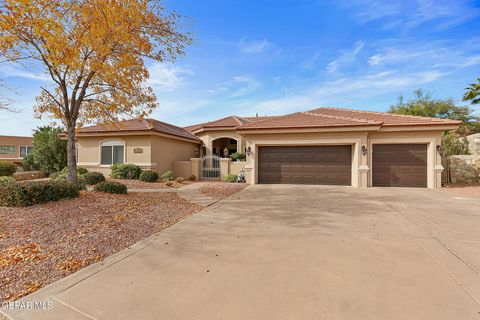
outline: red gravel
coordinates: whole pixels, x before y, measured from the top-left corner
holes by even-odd
[[[246,187],[246,183],[237,183],[215,182],[211,182],[200,187],[199,190],[201,193],[207,196],[218,199],[222,199],[240,191],[241,190]]]
[[[468,195],[469,196],[480,197],[480,184],[450,184],[441,189],[450,192],[454,192],[460,194]]]
[[[181,183],[175,182],[177,181],[172,181],[173,185],[171,186],[167,186],[166,187],[165,182],[153,182],[151,183],[138,180],[118,179],[113,179],[109,178],[106,180],[111,181],[116,181],[121,183],[127,185],[128,189],[150,189],[179,188],[185,185],[191,184],[192,182],[188,180],[186,180]]]
[[[84,191],[78,199],[65,200],[22,208],[12,208],[0,207],[0,301],[13,301],[94,262],[98,261],[139,241],[203,208],[188,202],[174,193],[132,193],[125,195],[114,195]]]

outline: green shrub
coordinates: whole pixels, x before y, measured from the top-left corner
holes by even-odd
[[[157,172],[150,170],[145,170],[144,172],[143,170],[139,177],[139,180],[146,182],[156,182],[159,178],[159,176]]]
[[[228,182],[233,183],[237,181],[238,175],[234,174],[227,174],[225,177],[225,181]]]
[[[174,173],[171,171],[166,171],[166,172],[162,174],[161,179],[165,181],[170,181],[174,180],[175,176],[174,178]]]
[[[127,186],[124,184],[114,181],[103,181],[105,182],[101,182],[96,185],[95,184],[94,190],[98,192],[104,192],[114,194],[126,194],[127,192]]]
[[[51,181],[55,181],[66,182],[68,177],[66,176],[69,174],[65,173],[61,173],[53,175],[52,174]],[[86,185],[87,185],[85,180],[84,175],[77,175],[77,177],[80,191],[81,190],[86,190]]]
[[[22,158],[22,164],[21,164],[24,171],[36,171],[40,170],[40,166],[35,162],[34,157],[32,153],[29,153]]]
[[[14,182],[0,183],[0,206],[26,206],[44,203],[51,201],[57,201],[61,199],[67,199],[80,196],[78,190],[72,183],[65,181],[56,181],[51,180],[45,181]]]
[[[230,154],[231,159],[235,160],[240,161],[246,160],[246,154],[244,153],[240,153],[236,152],[231,155]]]
[[[197,180],[196,179],[196,176],[195,175],[191,175],[188,179],[188,180],[193,181]]]
[[[5,161],[0,161],[0,176],[11,176],[16,172],[17,168],[17,167],[13,162]]]
[[[99,172],[87,172],[87,173],[82,176],[82,177],[85,181],[86,185],[95,185],[106,180],[103,174]]]
[[[138,179],[142,171],[140,167],[136,165],[132,164],[114,164],[111,168],[111,172],[110,176],[115,179]]]
[[[85,168],[81,167],[77,167],[77,175],[82,175],[87,173],[89,171]],[[65,174],[68,175],[68,167],[66,167],[61,170],[61,174]]]
[[[49,126],[40,127],[35,130],[33,136],[33,150],[22,160],[22,165],[26,171],[40,170],[48,174],[60,171],[67,165],[67,141],[60,138],[59,135],[65,130],[62,128],[56,128]]]
[[[13,177],[9,176],[0,176],[0,184],[2,184],[15,183],[16,181]]]

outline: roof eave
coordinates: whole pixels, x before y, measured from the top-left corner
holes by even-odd
[[[150,135],[155,134],[181,140],[188,140],[197,143],[201,143],[200,139],[196,137],[186,137],[178,135],[163,132],[153,129],[148,130],[133,130],[111,131],[103,131],[81,132],[77,132],[75,137],[88,137],[103,136],[107,136],[136,135],[134,136],[143,135]]]

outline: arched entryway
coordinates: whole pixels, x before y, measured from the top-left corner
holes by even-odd
[[[232,138],[228,137],[221,137],[223,138],[218,138],[212,141],[211,151],[213,155],[216,155],[220,157],[230,156],[232,154],[236,152],[240,152],[238,151],[239,145],[237,139]]]

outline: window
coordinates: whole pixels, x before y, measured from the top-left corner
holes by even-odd
[[[0,154],[16,154],[16,148],[17,147],[13,146],[0,145]]]
[[[27,146],[20,146],[20,157],[22,158],[27,155],[31,153],[33,151],[33,147]]]
[[[120,141],[108,141],[101,144],[101,165],[110,165],[118,163],[124,163],[124,143]]]

